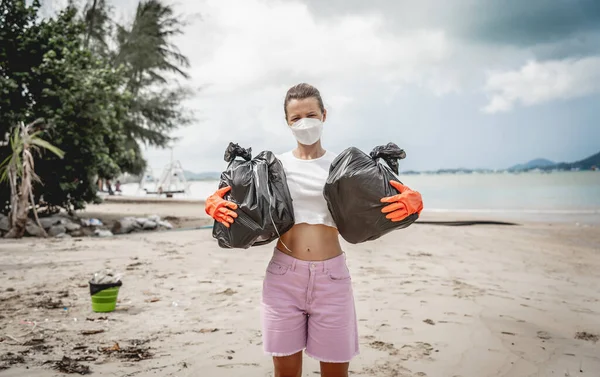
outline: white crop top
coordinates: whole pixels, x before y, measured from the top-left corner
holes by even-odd
[[[323,190],[329,174],[329,169],[331,164],[335,158],[336,154],[328,151],[321,157],[316,159],[308,160],[298,159],[291,151],[277,156],[276,157],[282,162],[287,179],[287,182],[293,203],[295,223],[320,224],[336,228],[336,225],[330,213],[323,195]]]

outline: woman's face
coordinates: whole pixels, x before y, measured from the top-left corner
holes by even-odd
[[[321,111],[318,100],[312,96],[308,98],[299,100],[295,99],[291,100],[287,105],[287,122],[290,126],[299,120],[303,118],[313,118],[320,119],[324,122],[327,114],[326,109],[323,113]]]

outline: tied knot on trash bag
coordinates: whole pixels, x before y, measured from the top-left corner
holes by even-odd
[[[238,157],[242,158],[246,161],[250,161],[252,158],[252,148],[245,149],[240,146],[236,143],[230,142],[225,152],[224,156],[224,160],[229,163],[233,161]]]
[[[114,272],[110,269],[106,269],[95,272],[89,282],[90,284],[90,293],[92,296],[97,293],[101,291],[109,288],[118,287],[122,286],[122,275]]]
[[[323,192],[326,202],[340,234],[348,242],[354,244],[374,240],[394,230],[408,227],[418,219],[419,214],[412,214],[400,221],[392,222],[381,212],[383,205],[380,199],[400,194],[389,182],[396,181],[401,183],[398,177],[398,160],[406,158],[406,153],[394,143],[389,143],[385,145],[375,147],[369,155],[355,147],[348,148],[339,154],[332,163]]]
[[[406,154],[404,150],[400,148],[394,143],[391,142],[386,145],[375,147],[370,153],[371,158],[375,160],[380,158],[384,160],[392,170],[395,174],[399,174],[399,160],[406,159]]]
[[[235,221],[228,227],[215,220],[213,227],[213,237],[218,240],[219,246],[223,248],[239,248],[246,249],[250,247],[268,244],[289,230],[294,224],[294,215],[292,202],[283,165],[271,151],[263,151],[252,159],[251,148],[245,149],[234,143],[230,143],[225,153],[225,160],[229,162],[228,166],[221,174],[219,188],[228,186],[232,189],[224,195],[224,199],[237,205]]]

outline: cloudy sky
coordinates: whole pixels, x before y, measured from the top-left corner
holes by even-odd
[[[284,121],[283,100],[288,87],[300,82],[309,82],[320,89],[329,113],[323,136],[324,147],[338,152],[351,145],[368,151],[375,146],[393,141],[405,149],[408,155],[401,168],[423,170],[460,167],[475,168],[501,168],[539,157],[560,161],[574,161],[600,151],[600,0],[420,0],[178,0],[173,2],[178,12],[190,22],[176,42],[183,53],[190,57],[192,81],[187,84],[199,90],[188,106],[196,112],[197,122],[175,133],[182,138],[175,146],[174,153],[186,169],[196,171],[220,171],[224,166],[223,153],[230,140],[254,149],[281,152],[294,148],[295,142]],[[133,14],[137,0],[113,0],[118,19],[126,19]],[[166,162],[170,152],[148,149],[146,153],[151,165],[159,171]],[[47,6],[57,5],[61,0],[48,1]]]

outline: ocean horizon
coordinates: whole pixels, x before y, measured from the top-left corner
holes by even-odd
[[[557,172],[550,174],[529,173],[513,174],[443,174],[399,175],[402,183],[422,193],[424,204],[424,212],[439,213],[448,212],[478,214],[494,214],[506,217],[518,217],[522,215],[548,216],[553,218],[563,216],[589,218],[600,220],[600,172],[587,171],[577,172]],[[218,180],[189,181],[189,195],[175,194],[174,198],[203,200],[218,188]],[[136,183],[122,185],[122,194],[126,196],[156,197],[156,195],[146,194]],[[149,183],[144,187],[150,191],[155,191],[154,184]]]

